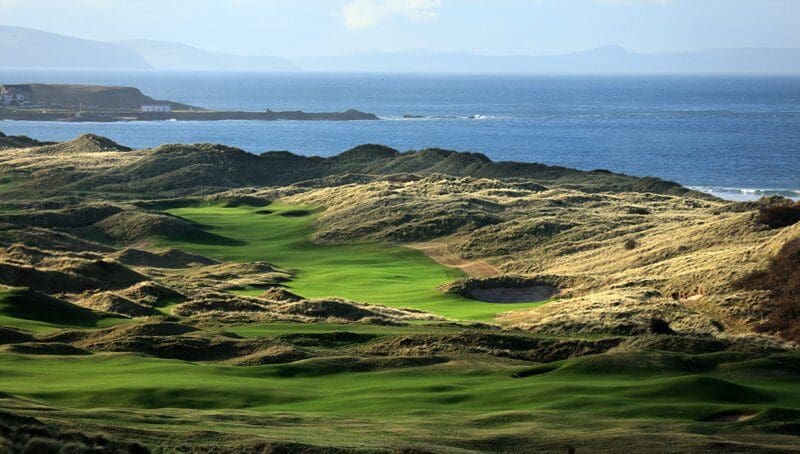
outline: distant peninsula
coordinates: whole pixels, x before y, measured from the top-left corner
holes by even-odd
[[[158,100],[145,95],[137,88],[120,86],[74,85],[50,84],[24,84],[0,85],[0,120],[102,122],[135,121],[180,120],[202,121],[243,120],[278,121],[283,120],[306,121],[337,121],[378,120],[377,115],[353,109],[340,112],[273,111],[269,109],[262,111],[217,111],[166,100]]]

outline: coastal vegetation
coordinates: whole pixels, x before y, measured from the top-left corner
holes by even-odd
[[[658,179],[530,164],[493,162],[481,154],[432,149],[401,152],[381,145],[364,145],[330,158],[304,157],[280,151],[257,156],[219,144],[169,145],[139,151],[90,134],[62,144],[0,135],[0,450],[39,452],[407,452],[795,452],[800,431],[797,283],[799,228],[796,202],[778,197],[743,203],[728,202]]]

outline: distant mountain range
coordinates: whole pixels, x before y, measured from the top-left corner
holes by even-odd
[[[180,70],[220,70],[261,71],[291,71],[296,69],[291,60],[277,57],[263,56],[242,56],[208,51],[183,44],[148,40],[127,40],[118,43],[132,51],[139,53],[151,67],[157,69]]]
[[[61,68],[120,68],[143,69],[151,67],[141,54],[117,44],[87,40],[63,36],[31,29],[5,26],[0,26],[0,67],[38,67]]]
[[[18,27],[0,26],[0,68],[94,68],[196,70],[377,72],[462,73],[545,74],[800,74],[800,49],[759,48],[719,49],[702,51],[650,54],[634,53],[617,46],[607,46],[575,53],[549,56],[487,56],[468,53],[415,50],[396,52],[374,52],[332,57],[307,57],[291,59],[267,56],[244,56],[208,51],[183,44],[146,40],[132,40],[113,43],[86,40]]]

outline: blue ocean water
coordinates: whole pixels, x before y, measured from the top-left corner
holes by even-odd
[[[770,192],[798,197],[800,188],[800,77],[666,76],[633,77],[413,75],[358,74],[300,74],[2,70],[0,83],[44,82],[131,85],[156,98],[173,100],[212,109],[338,111],[353,108],[377,114],[383,121],[345,122],[254,122],[250,121],[91,123],[0,121],[0,130],[8,134],[24,134],[41,139],[67,140],[87,131],[106,136],[128,146],[146,147],[169,143],[215,142],[240,147],[248,151],[287,150],[307,155],[332,155],[363,143],[381,143],[403,150],[436,147],[482,152],[495,160],[538,162],[590,170],[599,168],[641,176],[652,175],[711,191],[729,198],[749,198]],[[406,114],[424,118],[403,119]]]

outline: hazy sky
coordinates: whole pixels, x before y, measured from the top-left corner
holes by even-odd
[[[181,42],[208,49],[243,54],[266,54],[280,56],[336,55],[374,50],[387,51],[419,48],[465,51],[492,55],[561,53],[587,49],[608,44],[619,44],[633,51],[650,52],[696,50],[723,47],[800,47],[800,0],[0,0],[0,24],[22,26],[91,39],[112,40],[142,38]]]

